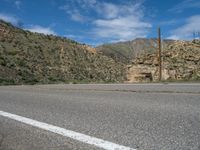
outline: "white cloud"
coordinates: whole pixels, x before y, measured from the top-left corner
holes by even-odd
[[[15,0],[15,4],[18,9],[20,9],[21,5],[21,1],[17,0],[16,2]]]
[[[92,7],[98,3],[97,0],[77,0],[77,2],[80,6],[84,8],[87,7]],[[73,1],[75,0],[71,0]]]
[[[3,0],[6,2],[16,6],[18,10],[19,9],[20,9],[22,2],[21,0]]]
[[[60,9],[65,10],[66,13],[70,16],[72,20],[80,22],[88,22],[86,23],[92,26],[92,27],[88,33],[93,36],[92,37],[96,39],[101,38],[105,38],[106,40],[113,41],[118,41],[131,40],[138,37],[146,37],[147,34],[149,30],[148,29],[152,27],[151,23],[145,21],[144,17],[144,13],[145,9],[143,5],[143,0],[138,1],[134,1],[128,0],[128,1],[116,4],[104,1],[90,0],[67,0],[67,4],[63,6],[60,7]]]
[[[73,21],[82,22],[83,23],[86,19],[86,17],[82,15],[81,14],[77,9],[70,9],[70,6],[66,5],[64,6],[59,7],[59,9],[64,10],[65,10],[66,13],[70,16]]]
[[[73,21],[81,22],[82,23],[86,21],[87,19],[85,16],[81,15],[79,11],[76,9],[72,10],[68,10],[66,11],[70,16]]]
[[[196,32],[200,32],[200,15],[197,15],[193,16],[187,19],[185,25],[182,26],[170,32],[173,33],[167,38],[176,39],[192,39],[193,37],[193,33]]]
[[[19,20],[15,17],[7,14],[1,14],[0,12],[0,19],[13,24],[14,25],[18,25],[19,24]]]
[[[94,22],[96,26],[95,30],[94,28],[94,33],[101,37],[105,38],[118,39],[121,41],[122,40],[128,40],[133,39],[137,37],[146,37],[147,30],[145,29],[151,27],[151,24],[143,22],[132,16],[128,16],[130,17],[123,18],[119,18],[108,20],[97,20]]]
[[[146,37],[147,33],[148,33],[148,29],[152,27],[152,25],[144,20],[144,9],[142,3],[135,3],[130,4],[130,3],[122,5],[116,5],[108,3],[104,3],[103,6],[105,7],[101,7],[103,19],[99,19],[92,21],[95,26],[94,30],[93,28],[93,33],[97,35],[98,37],[110,39],[108,40],[113,41],[123,41],[130,40],[134,39],[138,37]],[[99,10],[98,13],[100,13]]]
[[[174,25],[180,22],[182,20],[178,19],[180,20],[170,19],[172,20],[163,21],[159,22],[160,26],[169,26]]]
[[[100,3],[97,5],[97,11],[99,14],[100,15],[106,19],[110,19],[119,17],[134,16],[140,16],[140,17],[144,16],[144,12],[143,1],[139,1],[141,2],[133,3],[129,3],[131,2],[124,4],[115,4],[106,2]]]
[[[32,25],[31,27],[27,28],[24,29],[32,32],[42,33],[46,35],[51,35],[49,34],[56,35],[56,34],[52,29],[48,27],[44,27],[37,25]]]
[[[111,19],[117,17],[119,13],[119,8],[115,5],[111,3],[104,3],[100,5],[99,5],[97,9],[97,12],[103,16],[108,19]]]
[[[85,18],[85,17],[81,15],[81,14],[77,12],[78,13],[72,13],[71,15],[71,19],[78,22],[84,22]]]
[[[72,34],[68,34],[64,35],[64,37],[72,39],[76,41],[80,41],[79,42],[85,39],[85,36]]]
[[[185,9],[198,8],[200,8],[200,1],[198,0],[183,0],[182,2],[174,6],[173,8],[169,9],[169,11],[179,13],[183,12]]]
[[[171,35],[171,36],[165,38],[167,39],[180,40],[181,40],[179,36],[175,35]]]

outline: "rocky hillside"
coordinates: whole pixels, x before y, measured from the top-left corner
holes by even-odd
[[[107,44],[97,47],[97,51],[107,56],[112,58],[118,62],[121,62],[126,64],[130,64],[132,60],[141,55],[147,53],[152,53],[156,51],[157,49],[157,39],[151,39],[139,38],[132,41],[122,42],[111,44]],[[163,42],[163,46],[164,48],[173,43],[175,41],[171,40],[164,40]]]
[[[163,76],[162,80],[200,80],[200,40],[195,40],[191,42],[187,41],[177,41],[170,45],[163,51],[162,56],[163,61],[162,65],[163,67],[162,72]],[[133,61],[131,66],[130,64],[128,67],[128,78],[129,82],[150,81],[157,81],[158,77],[158,61],[157,54],[155,53],[147,53],[137,58]]]
[[[45,35],[36,33],[32,33],[15,27],[10,24],[0,20],[0,84],[24,84],[47,83],[53,83],[62,82],[66,83],[73,82],[119,82],[124,80],[126,72],[123,64],[117,63],[112,59],[97,53],[96,54],[96,50],[86,45],[78,43],[72,40],[51,35]]]

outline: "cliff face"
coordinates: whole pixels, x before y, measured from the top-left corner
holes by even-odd
[[[183,41],[177,41],[167,47],[162,53],[162,61],[163,59],[162,68],[162,75],[163,73],[162,79],[165,80],[200,80],[200,40],[195,40],[191,42]],[[158,81],[158,62],[157,55],[158,54],[154,53],[152,54],[145,54],[140,57],[135,59],[132,63],[132,64],[128,66],[128,73],[127,77],[129,82],[153,81]]]
[[[65,83],[74,82],[80,83],[81,82],[121,82],[124,80],[126,72],[124,65],[120,63],[117,63],[112,59],[97,53],[95,49],[83,44],[78,43],[69,39],[59,37],[50,35],[45,35],[22,30],[11,25],[11,24],[1,21],[0,22],[0,84],[24,84],[47,83],[56,83],[61,82]]]

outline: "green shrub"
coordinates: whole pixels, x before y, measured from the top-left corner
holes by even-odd
[[[14,79],[12,79],[0,78],[0,85],[14,85],[15,83]]]

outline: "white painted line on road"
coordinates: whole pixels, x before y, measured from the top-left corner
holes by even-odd
[[[7,112],[1,111],[0,112],[0,116],[1,116],[15,120],[32,126],[48,131],[64,136],[81,142],[96,146],[97,147],[102,148],[106,150],[137,150],[129,147],[126,147],[122,145],[120,145],[107,141],[83,134],[73,131],[69,130],[59,127],[45,123],[41,122],[31,119],[13,114]]]

